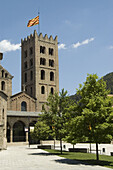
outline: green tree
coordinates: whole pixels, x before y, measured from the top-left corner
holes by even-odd
[[[67,119],[65,112],[66,114],[66,108],[68,108],[70,104],[71,101],[70,100],[68,96],[67,95],[67,91],[63,91],[65,90],[63,88],[62,91],[61,91],[59,96],[58,93],[53,94],[55,95],[50,94],[47,100],[47,102],[45,106],[44,104],[42,118],[46,123],[47,125],[51,127],[52,133],[53,138],[56,139],[60,140],[60,144],[61,152],[62,154],[62,140],[65,136],[66,134],[65,123]]]
[[[88,74],[86,81],[83,86],[81,84],[79,89],[77,92],[81,97],[77,104],[75,117],[71,119],[70,126],[69,124],[70,131],[67,138],[72,139],[76,138],[74,142],[81,142],[90,141],[94,143],[96,143],[96,156],[97,160],[99,160],[98,149],[98,143],[103,143],[110,142],[112,138],[112,120],[113,116],[112,112],[111,101],[109,97],[107,96],[109,92],[109,91],[106,90],[106,83],[102,80],[104,79],[98,80],[98,76],[96,74],[90,75]]]
[[[37,123],[36,123],[34,128],[34,132],[31,132],[31,137],[34,139],[44,140],[48,139],[50,134],[51,134],[51,130],[49,126],[43,121],[40,119],[39,119]]]

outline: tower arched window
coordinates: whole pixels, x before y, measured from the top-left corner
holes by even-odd
[[[41,70],[41,80],[45,80],[45,71],[43,70]]]
[[[44,46],[40,46],[40,53],[45,54],[45,47]]]
[[[50,67],[54,67],[54,60],[49,59],[49,65]]]
[[[27,82],[27,73],[25,73],[25,82]]]
[[[41,94],[45,94],[45,87],[43,86],[41,86]]]
[[[33,59],[30,59],[30,67],[33,66]]]
[[[52,86],[51,90],[51,94],[54,94],[54,90]]]
[[[21,104],[21,111],[27,111],[27,104],[24,100]]]
[[[50,81],[54,81],[54,73],[52,72],[50,72]]]
[[[1,90],[5,90],[5,82],[3,80],[1,83]]]
[[[33,80],[33,71],[31,71],[30,74],[30,80]]]
[[[46,65],[46,59],[44,58],[40,58],[40,65]]]

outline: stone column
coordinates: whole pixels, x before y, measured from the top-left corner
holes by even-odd
[[[26,133],[26,142],[28,142],[28,130]]]
[[[10,143],[14,142],[13,141],[13,127],[11,125],[10,134]]]

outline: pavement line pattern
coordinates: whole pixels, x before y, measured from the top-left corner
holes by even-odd
[[[79,162],[63,158],[50,154],[47,152],[40,149],[39,148],[38,150],[36,145],[32,145],[29,149],[29,147],[25,145],[20,145],[22,146],[8,146],[7,150],[1,151],[0,154],[0,170],[110,170],[110,168],[100,167],[102,166],[97,166],[85,165]]]

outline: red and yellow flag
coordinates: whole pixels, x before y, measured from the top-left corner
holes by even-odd
[[[29,21],[27,25],[27,27],[29,27],[39,24],[39,16],[36,17],[30,20]]]

